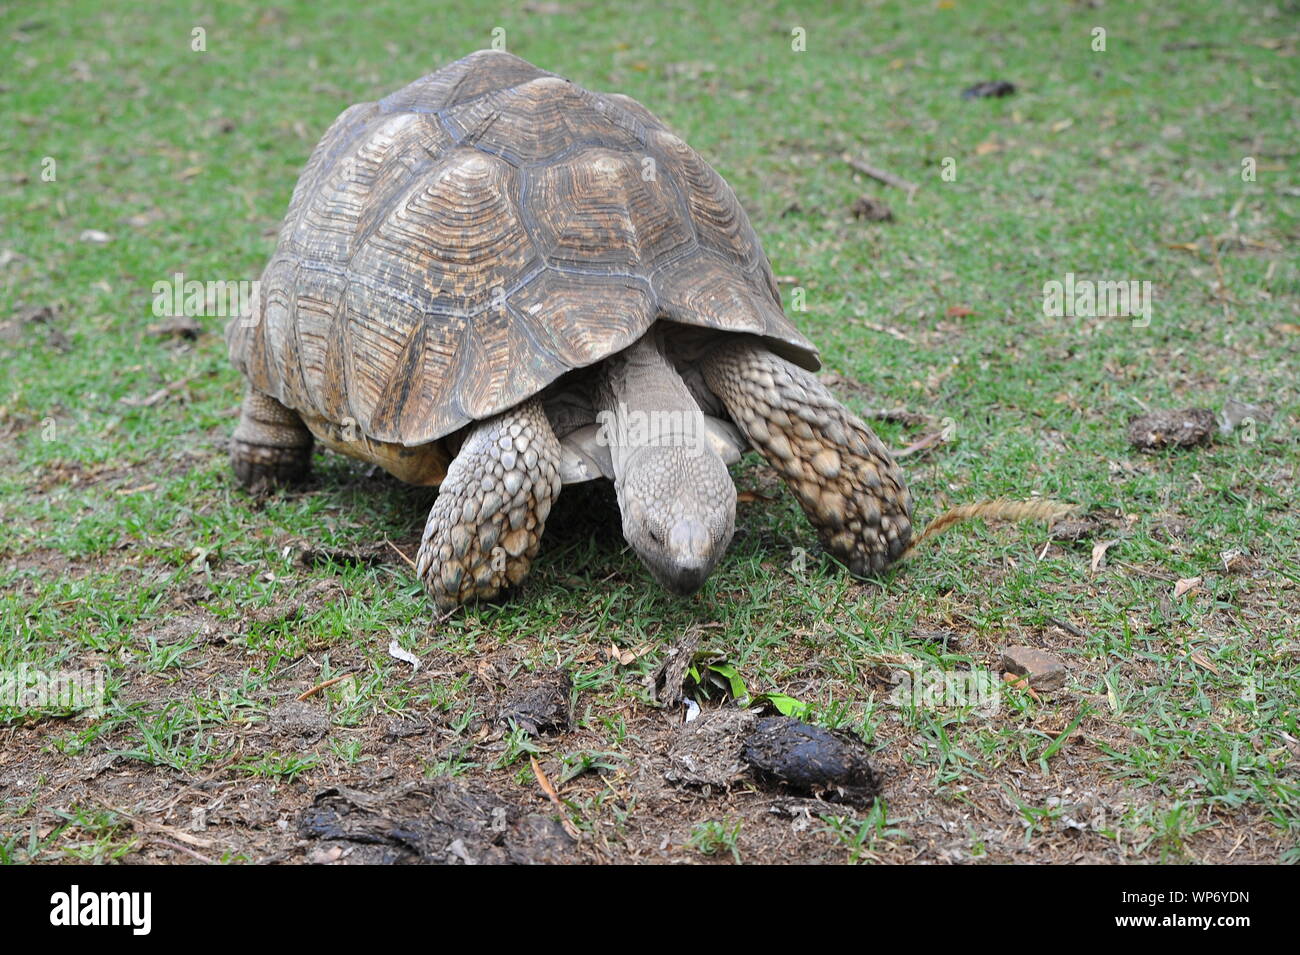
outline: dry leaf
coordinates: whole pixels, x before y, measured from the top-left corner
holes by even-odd
[[[156,482],[152,482],[143,485],[127,488],[116,489],[115,493],[120,496],[123,496],[155,490],[157,486]]]
[[[397,640],[392,640],[388,647],[388,654],[395,659],[409,664],[413,666],[413,673],[418,671],[421,665],[417,656],[401,647]]]
[[[1041,699],[1031,686],[1026,676],[1014,674],[1009,672],[1003,672],[1003,679],[1004,683],[1025,691],[1036,701],[1041,702]]]
[[[1119,542],[1119,538],[1106,541],[1100,541],[1092,547],[1090,570],[1092,573],[1096,573],[1104,566],[1106,552],[1113,546]]]
[[[1197,577],[1180,579],[1176,582],[1172,598],[1177,599],[1192,591],[1202,583],[1202,576],[1195,576]]]
[[[182,390],[198,376],[190,376],[184,379],[172,383],[157,391],[145,398],[138,398],[127,396],[119,399],[120,403],[133,407],[151,407],[166,399],[172,394]]]
[[[929,449],[944,443],[945,437],[945,431],[937,431],[922,436],[903,449],[893,452],[894,458],[903,458]]]
[[[1256,563],[1248,552],[1241,549],[1232,549],[1221,552],[1220,556],[1225,570],[1229,573],[1244,573],[1253,569]]]
[[[530,763],[535,777],[548,798],[559,813],[561,825],[573,840],[579,840],[581,837],[579,832],[570,819],[564,805],[557,792],[534,755],[530,754]]]
[[[643,644],[631,650],[623,649],[612,643],[606,652],[608,657],[616,661],[623,666],[627,666],[649,653],[653,648],[652,644]]]
[[[119,399],[120,403],[133,407],[152,407],[167,398],[169,394],[169,388],[162,388],[144,398],[138,398],[130,396],[126,396]]]

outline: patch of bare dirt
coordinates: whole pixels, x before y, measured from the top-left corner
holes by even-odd
[[[840,800],[834,786],[789,786],[795,776],[759,773],[746,747],[759,720],[733,708],[709,709],[693,724],[684,724],[681,706],[655,707],[632,697],[600,715],[621,722],[620,744],[608,765],[573,774],[563,754],[606,751],[609,736],[586,724],[586,697],[569,709],[580,677],[610,664],[599,648],[559,669],[529,672],[525,645],[468,658],[428,646],[411,686],[469,678],[470,693],[451,710],[376,714],[356,725],[341,725],[326,694],[307,695],[319,681],[318,668],[303,666],[271,696],[254,698],[234,717],[190,730],[215,757],[193,773],[140,760],[141,732],[124,721],[84,745],[67,746],[91,725],[83,718],[47,718],[0,727],[0,834],[45,838],[74,810],[114,811],[131,846],[128,861],[190,863],[235,859],[285,863],[420,862],[708,862],[731,856],[703,857],[690,844],[703,821],[739,821],[735,847],[744,861],[840,863],[851,855],[888,862],[1121,862],[1134,850],[1106,835],[1129,810],[1149,810],[1154,821],[1168,801],[1167,792],[1115,782],[1099,768],[1111,753],[1141,744],[1125,716],[1112,714],[1101,688],[1108,664],[1078,653],[1088,636],[1085,618],[983,632],[954,605],[918,620],[910,632],[916,648],[961,653],[993,672],[1002,672],[1008,648],[1026,647],[1065,662],[1066,679],[1030,684],[1036,705],[989,717],[1032,729],[1046,741],[1065,737],[1046,769],[1008,753],[989,769],[946,780],[909,723],[887,707],[892,675],[908,661],[887,654],[857,660],[866,694],[887,708],[870,747],[860,750],[891,827],[905,834],[853,848],[827,819],[860,820],[867,807]],[[150,625],[132,639],[162,647],[189,642],[184,667],[155,673],[135,664],[125,670],[119,699],[158,711],[170,703],[237,698],[251,662],[242,641],[253,627],[291,623],[343,596],[333,578],[233,620],[221,614],[213,586],[196,578],[170,592]],[[1276,828],[1257,811],[1243,811],[1188,836],[1180,851],[1203,862],[1269,862],[1277,860]],[[826,624],[791,627],[788,691],[810,697],[843,675],[827,663],[849,652]],[[1278,601],[1296,602],[1296,589],[1250,591],[1209,609],[1202,622],[1206,640],[1226,631],[1229,615],[1276,611]],[[499,765],[508,743],[503,719],[536,734],[538,775],[530,774],[527,758]],[[363,672],[368,662],[355,646],[330,646],[332,673]],[[577,839],[565,831],[542,777],[583,822]],[[1159,662],[1136,657],[1126,663],[1129,681],[1157,680]],[[1229,560],[1221,576],[1244,585],[1266,570]],[[299,760],[303,768],[287,776],[266,776],[265,765],[283,757]],[[67,560],[52,552],[39,556],[42,569],[66,573]],[[430,767],[461,758],[459,775],[430,777]],[[770,748],[786,755],[807,740]],[[1105,588],[1105,581],[1084,581],[1080,591]],[[1134,640],[1150,626],[1134,617]]]
[[[574,861],[576,844],[559,822],[544,813],[527,811],[509,803],[483,785],[467,785],[452,779],[438,779],[405,783],[384,791],[370,792],[338,786],[321,791],[298,813],[297,830],[307,862],[354,864],[434,863],[439,864],[553,864]]]

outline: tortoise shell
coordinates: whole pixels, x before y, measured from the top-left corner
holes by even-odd
[[[716,172],[648,110],[627,96],[590,92],[507,53],[481,50],[378,101],[351,106],[330,126],[301,175],[248,318],[232,320],[227,335],[231,358],[253,387],[295,410],[326,443],[368,457],[411,480],[386,459],[440,439],[533,397],[565,373],[596,363],[634,343],[659,318],[713,330],[763,336],[774,350],[811,371],[820,366],[815,347],[787,321],[767,258],[733,192]],[[447,457],[441,453],[415,481],[436,484]],[[335,432],[355,428],[345,441]]]

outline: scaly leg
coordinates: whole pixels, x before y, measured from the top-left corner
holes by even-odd
[[[439,607],[445,610],[474,599],[490,599],[524,580],[540,546],[545,521],[562,484],[559,475],[560,445],[538,400],[532,400],[473,426],[451,464],[429,515],[417,560],[417,573]]]
[[[271,484],[290,484],[303,480],[310,471],[313,437],[297,413],[269,396],[249,389],[243,402],[241,417],[230,444],[230,459],[237,478],[243,486],[252,490],[260,490]]]
[[[899,468],[872,430],[839,403],[813,375],[774,354],[753,338],[723,343],[704,358],[703,373],[710,390],[722,400],[734,422],[788,483],[828,551],[858,576],[878,573],[902,555],[910,539],[912,501]]]

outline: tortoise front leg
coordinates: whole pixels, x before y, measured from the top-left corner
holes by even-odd
[[[303,480],[310,471],[313,437],[298,414],[275,399],[249,388],[243,402],[240,421],[230,442],[230,459],[237,478],[243,486],[252,490],[262,489],[270,484],[290,484]]]
[[[445,610],[474,599],[491,599],[524,579],[540,546],[545,521],[561,486],[559,470],[561,448],[539,401],[534,399],[472,427],[448,470],[429,515],[417,560],[417,573],[438,606]]]
[[[704,359],[703,372],[708,387],[723,401],[731,417],[752,444],[783,476],[816,529],[824,546],[857,576],[876,573],[901,556],[910,539],[912,502],[901,472],[884,445],[864,423],[843,407],[813,375],[772,353],[755,339],[742,338],[723,343]]]

